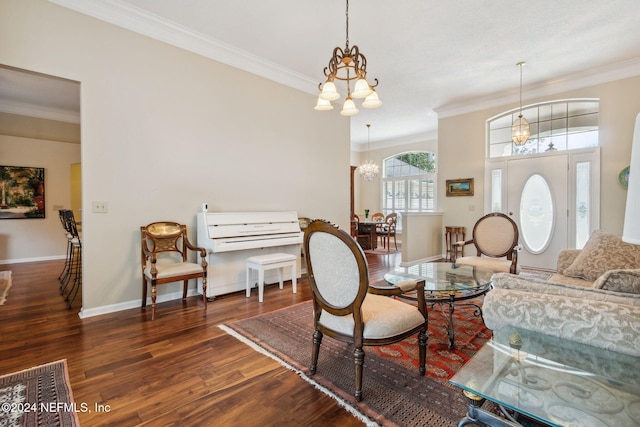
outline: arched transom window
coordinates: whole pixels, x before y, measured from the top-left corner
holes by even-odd
[[[419,212],[434,211],[436,206],[437,181],[436,168],[436,154],[432,152],[422,151],[418,152],[408,152],[395,155],[384,160],[383,165],[382,191],[383,211],[385,215],[394,212],[398,213],[409,212]]]
[[[487,120],[487,134],[488,158],[494,158],[539,153],[559,150],[560,151],[599,146],[598,131],[599,99],[571,99],[539,103],[523,107],[522,115],[530,123],[530,137],[524,145],[516,145],[511,139],[511,126],[520,113],[519,109],[508,111]]]

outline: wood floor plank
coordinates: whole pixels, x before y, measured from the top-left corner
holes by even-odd
[[[270,425],[351,426],[363,425],[336,402],[270,358],[258,353],[220,329],[218,325],[279,309],[311,299],[311,294],[306,277],[298,281],[298,293],[292,294],[290,282],[280,291],[277,286],[266,286],[263,304],[257,302],[257,291],[246,299],[244,292],[218,297],[205,308],[199,297],[190,297],[185,304],[180,300],[158,304],[156,320],[150,321],[150,314],[134,309],[83,319],[78,318],[81,297],[69,311],[59,291],[58,276],[63,267],[62,260],[2,265],[0,270],[12,270],[12,283],[7,300],[0,310],[0,375],[61,359],[67,359],[71,384],[76,402],[86,402],[92,409],[95,404],[108,405],[109,412],[79,413],[82,426],[113,425],[190,425],[247,426]],[[385,272],[399,261],[399,255],[368,255],[371,280],[380,280]]]

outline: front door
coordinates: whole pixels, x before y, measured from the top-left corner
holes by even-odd
[[[568,246],[568,233],[567,199],[569,194],[568,181],[568,155],[560,155],[512,159],[507,161],[507,213],[519,226],[521,250],[519,254],[519,264],[523,266],[547,269],[555,269],[559,252]]]

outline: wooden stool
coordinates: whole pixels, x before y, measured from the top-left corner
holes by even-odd
[[[279,288],[283,290],[283,271],[285,267],[291,267],[291,272],[293,293],[296,293],[297,283],[297,276],[296,272],[297,256],[284,253],[276,253],[250,257],[247,260],[246,283],[246,297],[250,297],[251,289],[251,270],[258,270],[258,280],[259,302],[263,302],[264,284],[264,274],[265,270],[279,268]]]
[[[451,262],[453,257],[453,243],[461,240],[464,241],[465,239],[465,227],[459,226],[445,226],[446,255],[445,261]]]

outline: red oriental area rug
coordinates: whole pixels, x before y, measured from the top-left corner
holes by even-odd
[[[467,404],[462,392],[448,383],[448,379],[491,337],[491,333],[484,325],[474,306],[456,306],[454,313],[455,349],[449,350],[446,320],[448,305],[429,307],[429,337],[427,359],[427,376],[420,377],[418,371],[418,355],[417,336],[394,345],[379,347],[365,347],[365,364],[363,378],[363,401],[357,403],[353,397],[354,383],[353,347],[325,336],[321,347],[317,373],[312,376],[309,372],[313,328],[312,305],[310,301],[280,310],[220,326],[224,330],[297,372],[304,379],[336,399],[349,410],[369,425],[402,426],[456,426],[459,420],[466,415]]]

